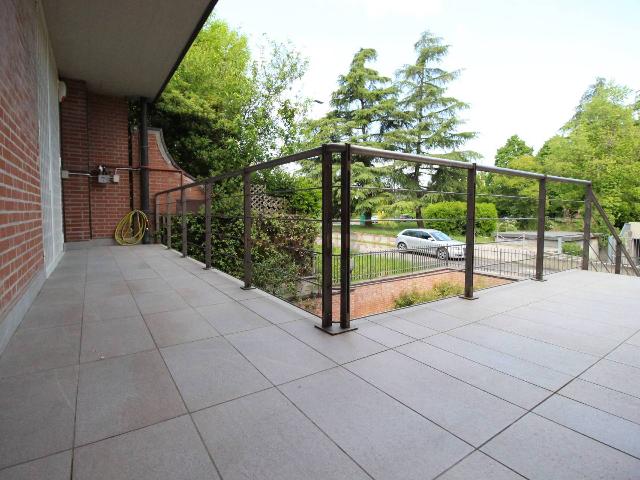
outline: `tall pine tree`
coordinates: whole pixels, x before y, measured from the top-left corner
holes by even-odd
[[[466,142],[476,136],[476,132],[460,131],[463,123],[459,116],[460,112],[468,108],[467,104],[446,94],[449,84],[459,76],[460,71],[447,71],[439,66],[448,52],[449,46],[442,43],[442,39],[425,31],[415,45],[416,63],[403,66],[396,74],[398,88],[400,92],[399,108],[401,112],[396,119],[397,128],[385,133],[386,142],[401,151],[418,154],[445,152],[437,156],[460,160],[468,160],[479,156],[474,152],[457,150]],[[408,188],[420,190],[425,187],[424,183],[435,189],[459,191],[464,190],[463,172],[411,163],[400,165],[403,175],[397,176]],[[415,196],[415,214],[417,219],[422,218],[422,194],[418,191]],[[418,219],[418,225],[423,227],[424,223]]]

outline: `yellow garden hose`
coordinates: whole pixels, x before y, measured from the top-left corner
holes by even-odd
[[[121,245],[134,245],[139,243],[147,230],[149,224],[147,216],[143,211],[137,210],[132,210],[123,217],[118,224],[115,230],[115,240]]]

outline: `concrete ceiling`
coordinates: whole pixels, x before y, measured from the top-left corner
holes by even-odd
[[[132,97],[143,96],[153,100],[160,92],[197,32],[215,4],[215,0],[42,0],[49,34],[60,76],[64,78],[83,80],[87,83],[89,90],[101,94]]]

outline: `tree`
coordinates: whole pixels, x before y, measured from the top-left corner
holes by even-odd
[[[414,46],[416,54],[415,63],[403,66],[396,74],[398,88],[400,92],[399,109],[402,112],[394,123],[396,127],[386,133],[387,142],[395,148],[404,152],[419,154],[443,151],[448,153],[444,157],[459,160],[468,160],[479,156],[473,152],[458,151],[459,147],[476,136],[475,132],[459,130],[464,123],[459,116],[460,112],[468,108],[467,104],[447,94],[448,85],[459,76],[460,71],[446,71],[439,66],[448,52],[449,46],[444,44],[442,38],[434,36],[429,32],[424,32]],[[424,227],[422,216],[422,190],[424,181],[428,179],[431,187],[441,189],[464,190],[464,172],[412,163],[397,163],[403,174],[397,176],[410,189],[418,190],[415,196],[415,213],[419,227]]]
[[[348,72],[338,77],[338,88],[332,93],[331,102],[332,110],[322,119],[310,122],[307,132],[313,143],[338,142],[349,142],[381,148],[387,148],[385,141],[385,133],[389,127],[390,120],[396,117],[397,107],[397,90],[389,78],[382,75],[368,64],[377,59],[377,53],[373,48],[360,49],[354,56]],[[386,177],[390,170],[382,166],[377,166],[373,158],[355,158],[352,169],[352,182],[355,187],[352,199],[354,211],[363,213],[368,224],[373,211],[387,196],[382,189],[388,186]]]
[[[256,163],[294,148],[299,142],[299,126],[309,103],[293,93],[292,85],[305,74],[307,63],[290,46],[270,43],[263,49],[258,59],[253,59],[245,36],[235,31],[223,21],[217,19],[210,22],[202,29],[161,96],[150,111],[151,124],[162,128],[169,150],[181,167],[196,176],[205,177]]]
[[[510,165],[511,160],[516,159],[525,155],[533,156],[533,148],[529,146],[517,135],[512,135],[503,146],[498,149],[495,158],[495,166],[506,168],[511,168]]]

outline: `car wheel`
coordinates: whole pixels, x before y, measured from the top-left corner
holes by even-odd
[[[439,248],[437,251],[437,258],[440,260],[445,261],[449,259],[449,255],[447,249],[443,248]]]
[[[397,245],[398,250],[404,251],[407,250],[407,245],[403,242],[399,242]]]

